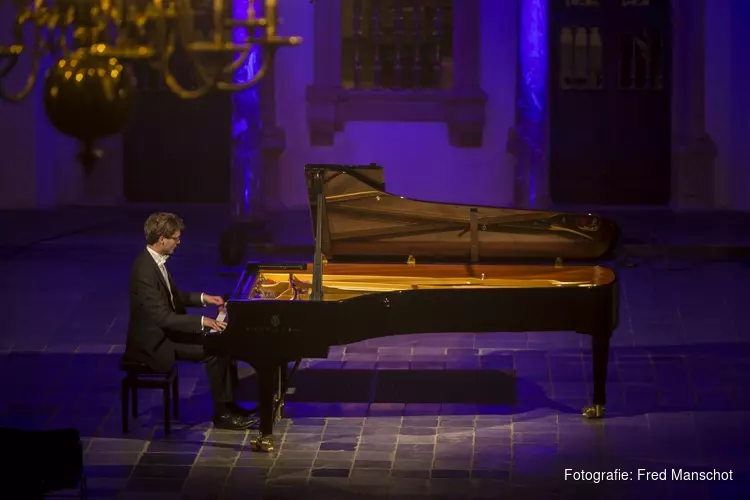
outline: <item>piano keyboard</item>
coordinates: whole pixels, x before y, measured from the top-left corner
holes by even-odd
[[[221,321],[221,322],[225,321],[225,320],[227,316],[226,310],[225,310],[221,312],[220,312],[216,318],[215,317],[216,321]],[[215,329],[211,329],[210,332],[211,333],[215,333],[216,331]]]

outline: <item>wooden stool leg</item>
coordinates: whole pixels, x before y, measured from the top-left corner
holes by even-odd
[[[173,412],[173,416],[175,420],[179,420],[179,383],[178,378],[179,377],[175,376],[172,381],[172,396]]]
[[[121,383],[121,408],[122,430],[123,434],[128,434],[129,407],[129,389],[128,382],[127,378],[124,378]]]
[[[88,500],[87,478],[85,474],[82,474],[80,480],[80,496],[81,500]]]
[[[137,419],[138,415],[138,391],[137,380],[131,380],[130,385],[132,404],[132,417]]]
[[[166,381],[163,388],[163,397],[165,434],[171,434],[171,413],[170,390],[170,382]]]

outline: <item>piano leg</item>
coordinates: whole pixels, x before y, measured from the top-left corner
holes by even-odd
[[[286,365],[279,365],[276,369],[276,376],[275,381],[276,385],[276,389],[274,401],[274,413],[273,418],[275,423],[281,420],[283,414],[284,402],[286,391],[288,375]]]
[[[590,419],[602,418],[605,416],[606,400],[606,386],[608,370],[608,361],[610,349],[610,345],[611,331],[591,335],[593,366],[593,404],[583,409],[583,417]]]
[[[251,440],[251,449],[255,451],[272,452],[274,448],[273,430],[274,426],[283,416],[284,400],[291,378],[298,368],[301,360],[296,360],[291,372],[287,370],[287,364],[261,366],[255,367],[258,382],[259,396],[260,436]]]
[[[250,441],[252,451],[272,452],[276,449],[273,437],[273,431],[276,410],[275,399],[277,389],[278,367],[273,365],[253,367],[255,368],[258,383],[259,399],[259,408],[258,410],[260,419],[259,426],[260,435]]]

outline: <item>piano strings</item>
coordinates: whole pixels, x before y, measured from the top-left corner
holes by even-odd
[[[327,300],[341,300],[369,293],[415,290],[442,289],[495,288],[563,287],[577,287],[594,286],[590,281],[565,281],[554,279],[530,279],[458,277],[454,278],[436,277],[353,275],[323,276],[323,287]],[[293,274],[269,273],[261,276],[253,290],[252,296],[247,298],[259,300],[307,300],[312,291],[312,274]]]

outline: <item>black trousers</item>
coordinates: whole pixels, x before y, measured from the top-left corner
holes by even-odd
[[[191,344],[175,344],[175,356],[177,360],[184,361],[204,363],[213,401],[215,412],[220,413],[227,409],[227,403],[233,403],[235,399],[235,388],[237,380],[237,376],[236,365],[231,358],[219,356],[214,356],[207,354],[203,346]]]

